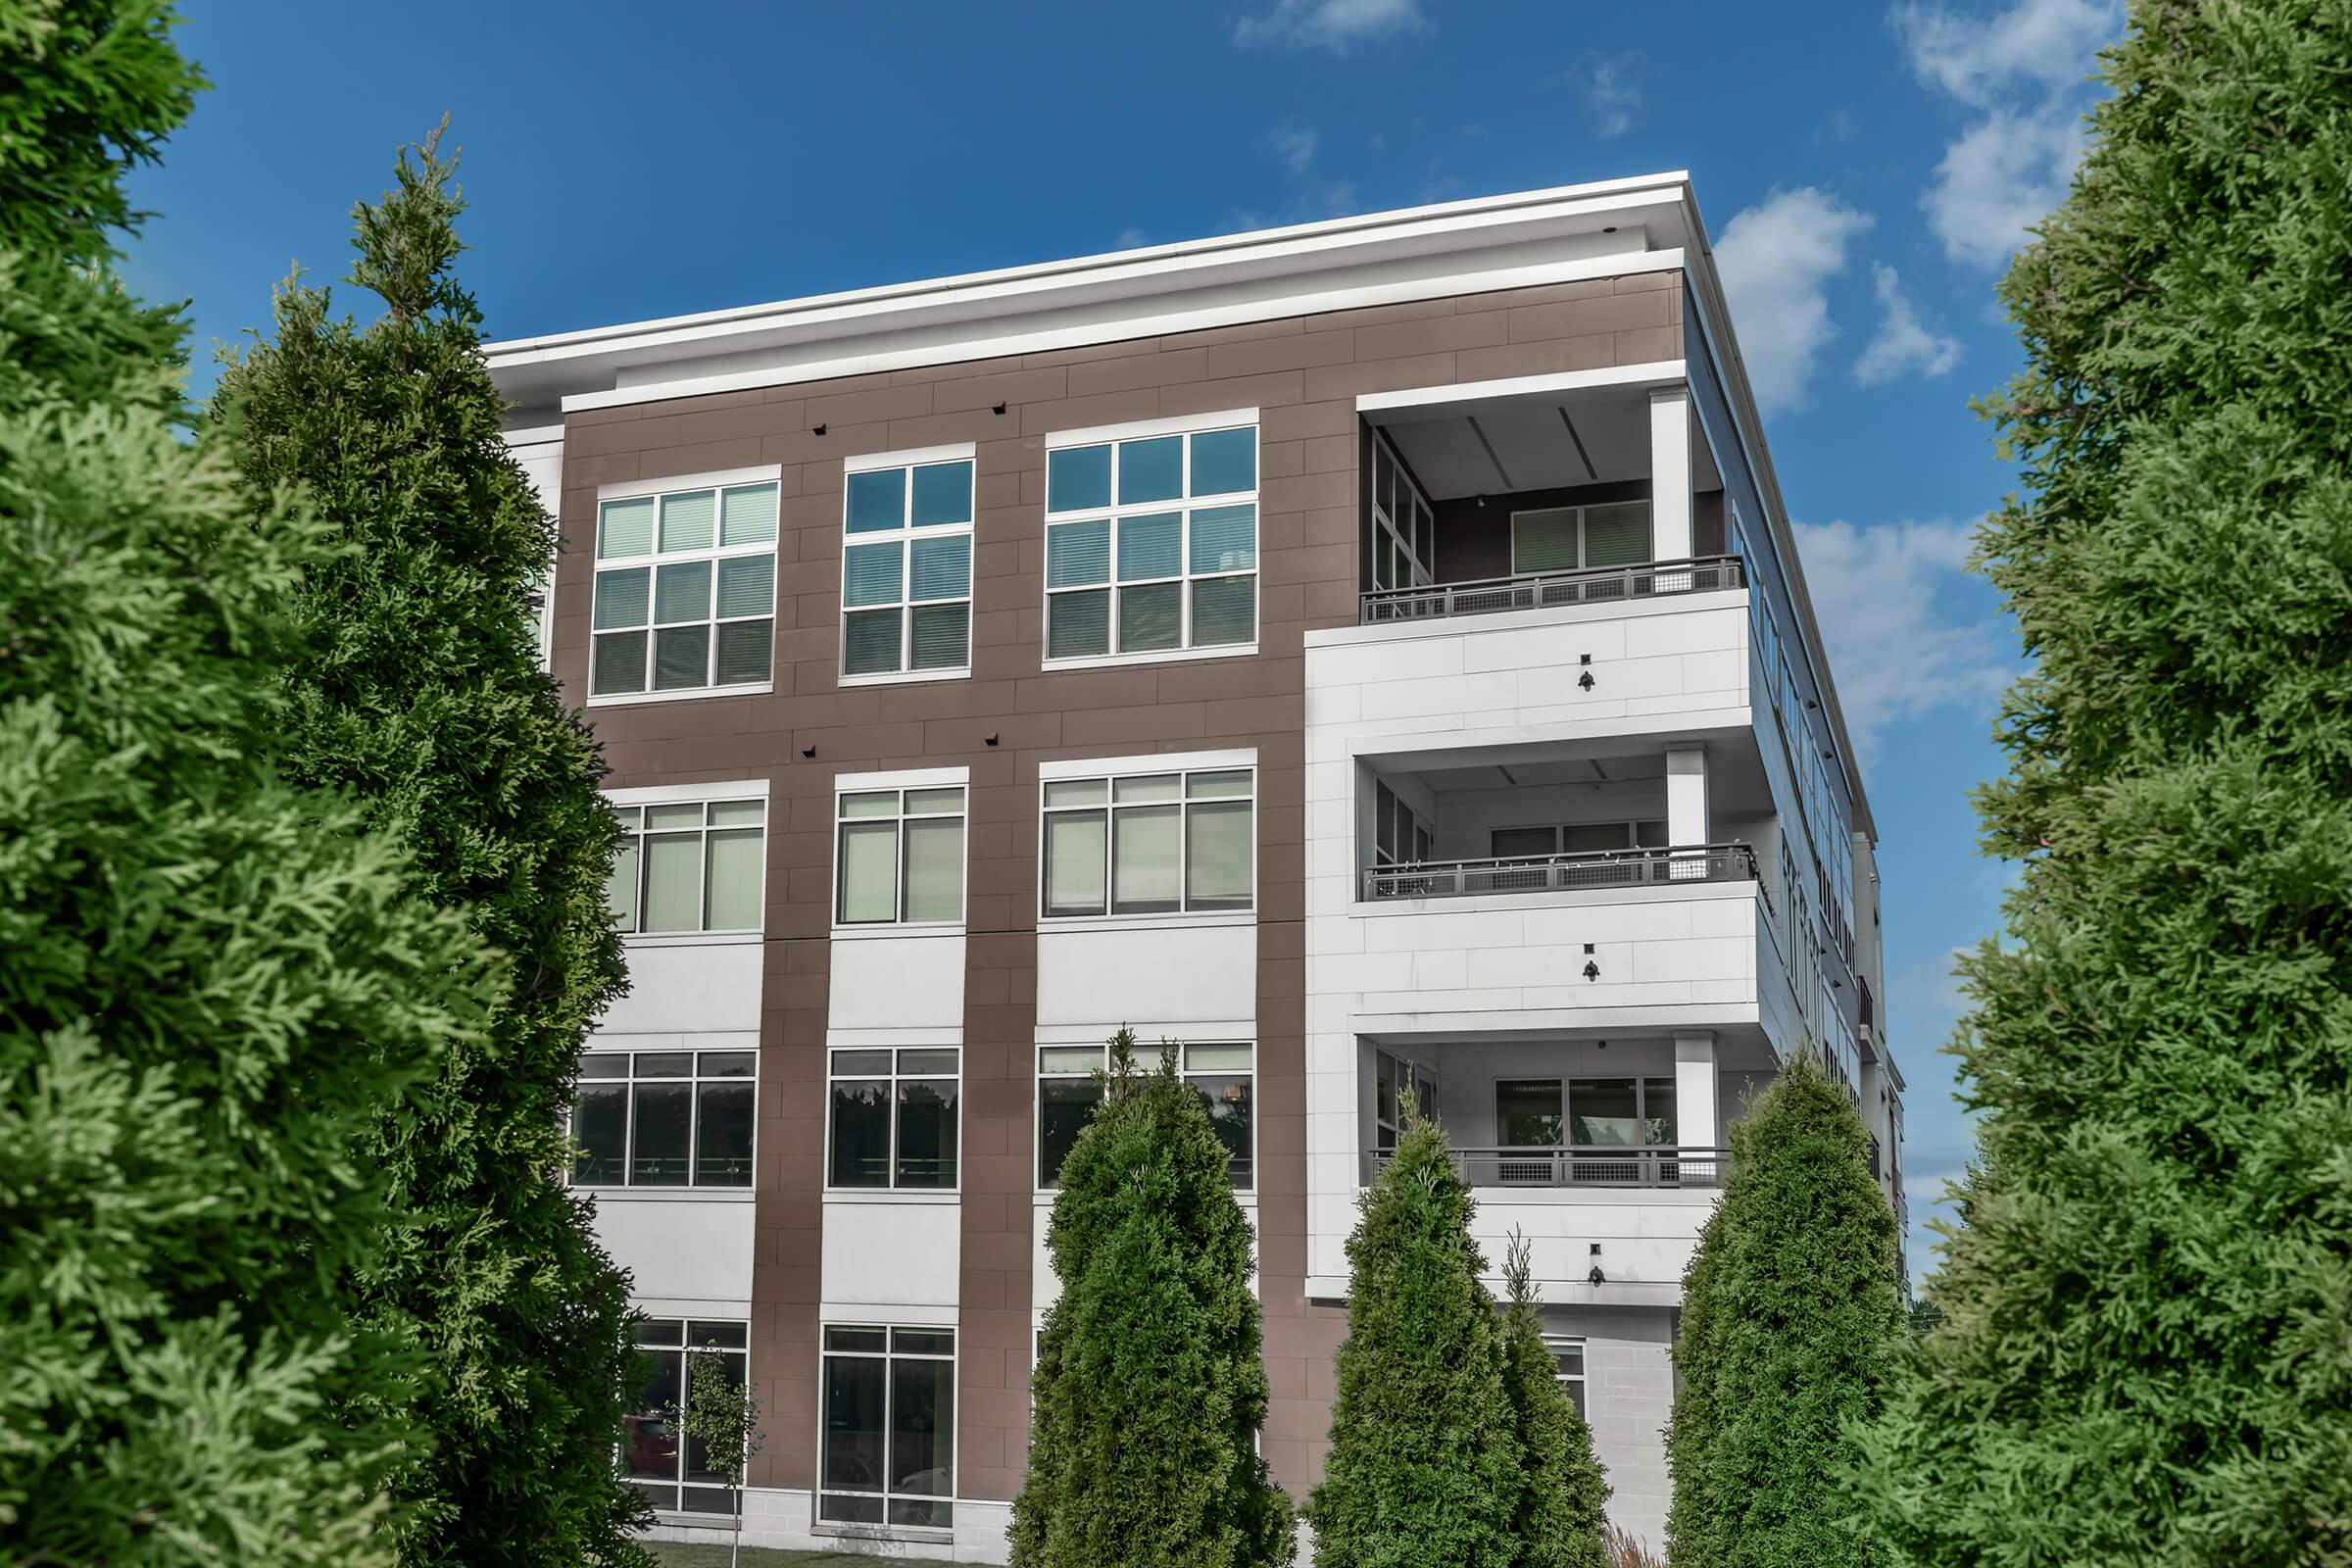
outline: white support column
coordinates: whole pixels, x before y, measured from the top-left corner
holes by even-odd
[[[1679,1032],[1675,1034],[1677,1142],[1685,1148],[1715,1148],[1723,1146],[1723,1134],[1719,1122],[1717,1057],[1715,1036],[1709,1031]]]
[[[1694,555],[1693,502],[1690,396],[1687,384],[1652,388],[1649,397],[1652,501],[1653,560],[1678,561],[1690,559]]]
[[[1666,750],[1667,838],[1669,845],[1684,850],[1712,843],[1708,794],[1707,758],[1703,745],[1671,746]],[[1707,870],[1703,856],[1675,858],[1670,875],[1676,879],[1704,879]]]

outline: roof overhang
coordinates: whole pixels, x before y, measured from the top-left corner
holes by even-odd
[[[1675,172],[1422,207],[1003,270],[490,344],[485,350],[495,381],[522,410],[571,412],[745,388],[1054,349],[1424,298],[1436,290],[1464,293],[1682,267],[1682,248],[1698,227],[1686,174]]]

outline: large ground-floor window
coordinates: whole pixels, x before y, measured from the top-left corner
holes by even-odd
[[[827,1325],[823,1330],[822,1433],[818,1518],[827,1523],[946,1529],[953,1526],[956,1333],[943,1328]]]
[[[747,1374],[748,1324],[741,1321],[640,1318],[637,1330],[639,1364],[636,1394],[624,1421],[621,1461],[631,1484],[664,1512],[733,1514],[734,1497],[699,1440],[684,1439],[678,1428],[678,1408],[683,1401],[688,1348],[716,1349],[732,1386],[741,1387]]]

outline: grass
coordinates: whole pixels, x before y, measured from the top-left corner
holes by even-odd
[[[872,1568],[888,1559],[865,1553],[789,1551],[746,1545],[741,1551],[741,1568]],[[663,1568],[727,1568],[730,1552],[726,1544],[694,1544],[656,1541],[643,1543]]]

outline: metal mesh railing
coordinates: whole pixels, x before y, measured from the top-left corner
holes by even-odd
[[[1634,849],[1534,857],[1382,865],[1363,871],[1362,898],[1371,901],[1403,898],[1434,898],[1660,885],[1690,881],[1756,880],[1757,870],[1753,851],[1743,843],[1706,846]]]
[[[1452,1148],[1450,1159],[1463,1180],[1472,1187],[1590,1188],[1719,1188],[1729,1161],[1728,1152],[1717,1148],[1587,1146],[1534,1146],[1530,1147]],[[1368,1185],[1393,1156],[1393,1151],[1373,1150],[1364,1152],[1363,1179]]]
[[[1730,589],[1745,586],[1743,566],[1739,557],[1721,556],[1687,560],[1382,590],[1361,596],[1361,621],[1375,624]]]

